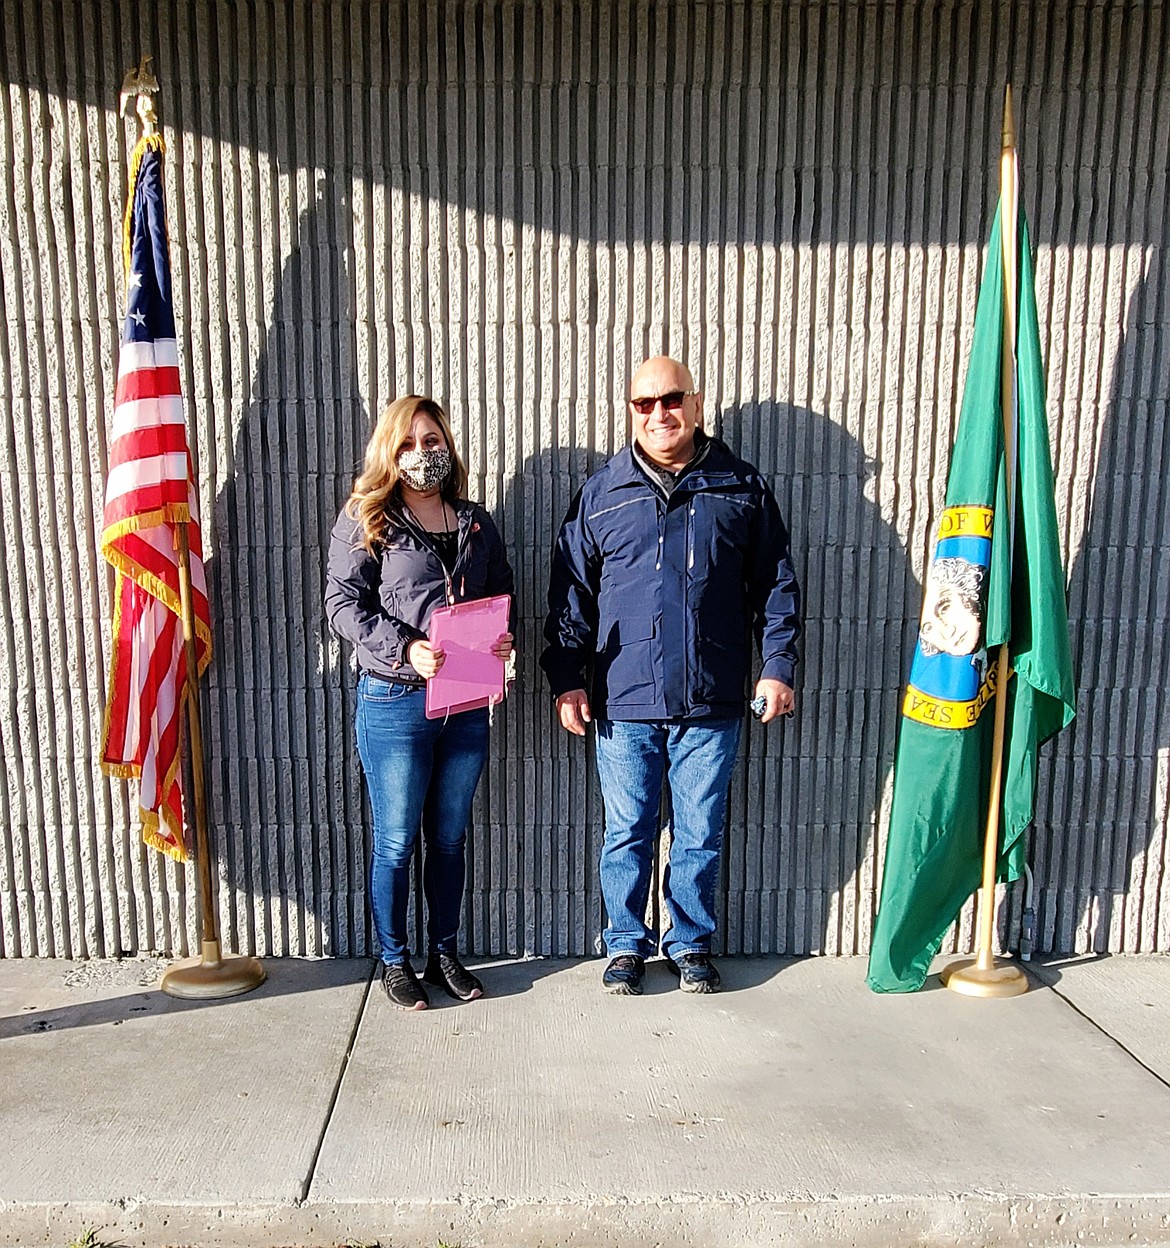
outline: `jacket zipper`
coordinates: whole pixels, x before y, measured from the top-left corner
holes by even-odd
[[[684,517],[688,555],[688,571],[693,568],[694,562],[693,530],[694,505],[693,496],[685,502],[686,512]],[[690,637],[684,637],[684,666],[683,699],[685,708],[688,712],[691,706],[690,689]],[[689,603],[690,576],[683,576],[684,611],[684,630],[690,625],[693,630],[693,623]]]
[[[452,571],[448,573],[444,564],[444,570],[446,578],[449,605],[455,605],[455,599],[452,579],[454,572],[454,568],[458,567],[461,558],[472,534],[474,522],[474,513],[470,513],[466,525],[457,545]],[[466,579],[464,575],[461,579],[461,596],[465,595]]]
[[[414,524],[407,516],[401,514],[400,518],[403,524],[430,553],[438,560],[443,573],[447,601],[448,605],[456,605],[453,582],[453,572],[449,572],[428,532]],[[475,517],[471,513],[460,536],[456,551],[454,566],[458,566],[459,561],[470,538]],[[465,576],[461,583],[465,591]]]
[[[665,527],[668,509],[668,503],[661,499],[661,495],[656,493],[654,498],[659,524],[659,533],[655,569],[660,572],[664,548]]]

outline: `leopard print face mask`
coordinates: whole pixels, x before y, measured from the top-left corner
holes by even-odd
[[[450,475],[452,463],[449,448],[420,448],[401,452],[397,457],[396,464],[399,474],[408,485],[419,491],[428,491],[442,484]]]

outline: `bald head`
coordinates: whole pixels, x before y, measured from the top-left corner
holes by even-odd
[[[691,372],[683,365],[667,356],[658,356],[645,361],[636,371],[631,382],[629,407],[635,441],[643,454],[653,462],[671,471],[677,471],[690,462],[695,452],[695,432],[702,420],[702,396],[697,391]]]
[[[636,371],[631,382],[630,394],[632,399],[647,394],[658,394],[672,390],[694,391],[696,388],[692,374],[686,366],[668,356],[660,355],[646,360]]]

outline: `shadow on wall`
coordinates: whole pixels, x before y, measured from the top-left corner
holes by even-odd
[[[356,673],[351,647],[331,635],[323,613],[324,572],[330,531],[361,463],[374,418],[361,399],[354,370],[356,305],[346,264],[353,218],[348,198],[332,178],[321,177],[312,203],[297,220],[261,338],[249,401],[235,436],[228,476],[215,501],[207,567],[216,653],[204,687],[212,830],[221,880],[221,922],[230,944],[261,954],[364,955],[372,948],[366,891],[371,817],[354,740]],[[490,760],[476,799],[469,841],[464,947],[475,954],[584,952],[579,941],[564,938],[577,920],[552,922],[553,907],[573,906],[574,882],[541,890],[552,860],[583,862],[576,850],[577,814],[565,806],[552,841],[523,839],[546,826],[529,816],[532,777],[550,775],[549,705],[536,666],[551,522],[569,505],[561,465],[550,451],[538,457],[541,470],[503,477],[501,525],[517,575],[521,614],[540,614],[534,630],[521,627],[519,651],[524,669],[515,699],[497,714]],[[420,870],[416,872],[408,922],[415,951],[425,949]],[[574,457],[573,491],[602,459]]]
[[[798,716],[766,728],[749,719],[733,779],[720,894],[720,946],[725,952],[854,953],[866,946],[876,900],[870,856],[884,783],[892,765],[904,663],[915,633],[920,594],[902,543],[874,500],[878,465],[848,433],[823,414],[773,400],[727,408],[712,429],[767,476],[792,531],[794,557],[805,596],[806,628],[798,677]],[[551,539],[577,490],[607,457],[591,449],[559,447],[526,457],[522,473],[507,486],[497,517],[515,567],[520,608],[519,677],[477,801],[477,827],[490,828],[491,845],[477,847],[468,886],[479,871],[504,882],[504,893],[473,913],[471,946],[486,952],[511,915],[522,935],[523,949],[568,954],[594,954],[605,922],[596,875],[603,829],[592,732],[583,742],[558,727],[539,665]]]
[[[1135,546],[1135,534],[1170,531],[1170,493],[1164,466],[1170,459],[1166,395],[1170,390],[1170,332],[1157,310],[1158,284],[1143,276],[1129,301],[1108,411],[1085,427],[1100,430],[1088,522],[1070,577],[1069,608],[1074,667],[1077,677],[1077,718],[1046,759],[1038,804],[1050,821],[1036,830],[1037,948],[1063,953],[1165,949],[1170,938],[1170,877],[1167,870],[1167,757],[1170,752],[1170,702],[1165,695],[1170,664],[1167,592],[1170,575],[1165,547]],[[1091,455],[1092,447],[1077,448],[1078,459]]]
[[[368,435],[369,421],[354,375],[354,307],[346,261],[353,218],[343,189],[321,177],[312,203],[297,218],[260,342],[250,394],[236,436],[226,479],[215,500],[208,572],[216,650],[206,685],[212,820],[221,882],[221,922],[240,947],[264,954],[361,954],[367,949],[364,895],[365,854],[360,779],[351,763],[354,681],[351,665],[327,633],[321,606],[328,535]]]
[[[717,425],[731,448],[759,468],[772,486],[791,531],[794,557],[804,596],[805,631],[797,687],[797,713],[790,722],[763,727],[748,717],[743,750],[733,780],[728,836],[724,857],[725,901],[723,940],[729,952],[856,953],[867,947],[876,902],[873,848],[882,817],[881,798],[892,765],[904,672],[916,631],[921,594],[902,542],[875,500],[880,466],[847,431],[821,412],[773,400],[727,408]]]
[[[466,942],[472,952],[583,956],[595,953],[595,938],[604,924],[596,873],[602,829],[601,800],[594,767],[592,735],[583,742],[560,729],[540,663],[551,547],[570,502],[590,475],[604,465],[606,454],[588,447],[556,446],[533,452],[516,465],[504,464],[498,507],[492,509],[515,575],[517,607],[517,680],[495,723],[490,757],[476,798],[469,849]]]

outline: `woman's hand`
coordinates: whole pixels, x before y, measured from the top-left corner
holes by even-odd
[[[512,633],[502,633],[492,645],[491,652],[496,658],[506,662],[512,652],[514,639]]]
[[[416,640],[408,646],[407,656],[408,660],[417,673],[425,679],[431,679],[441,668],[445,660],[445,653],[440,649],[434,649],[428,642],[421,640]]]

